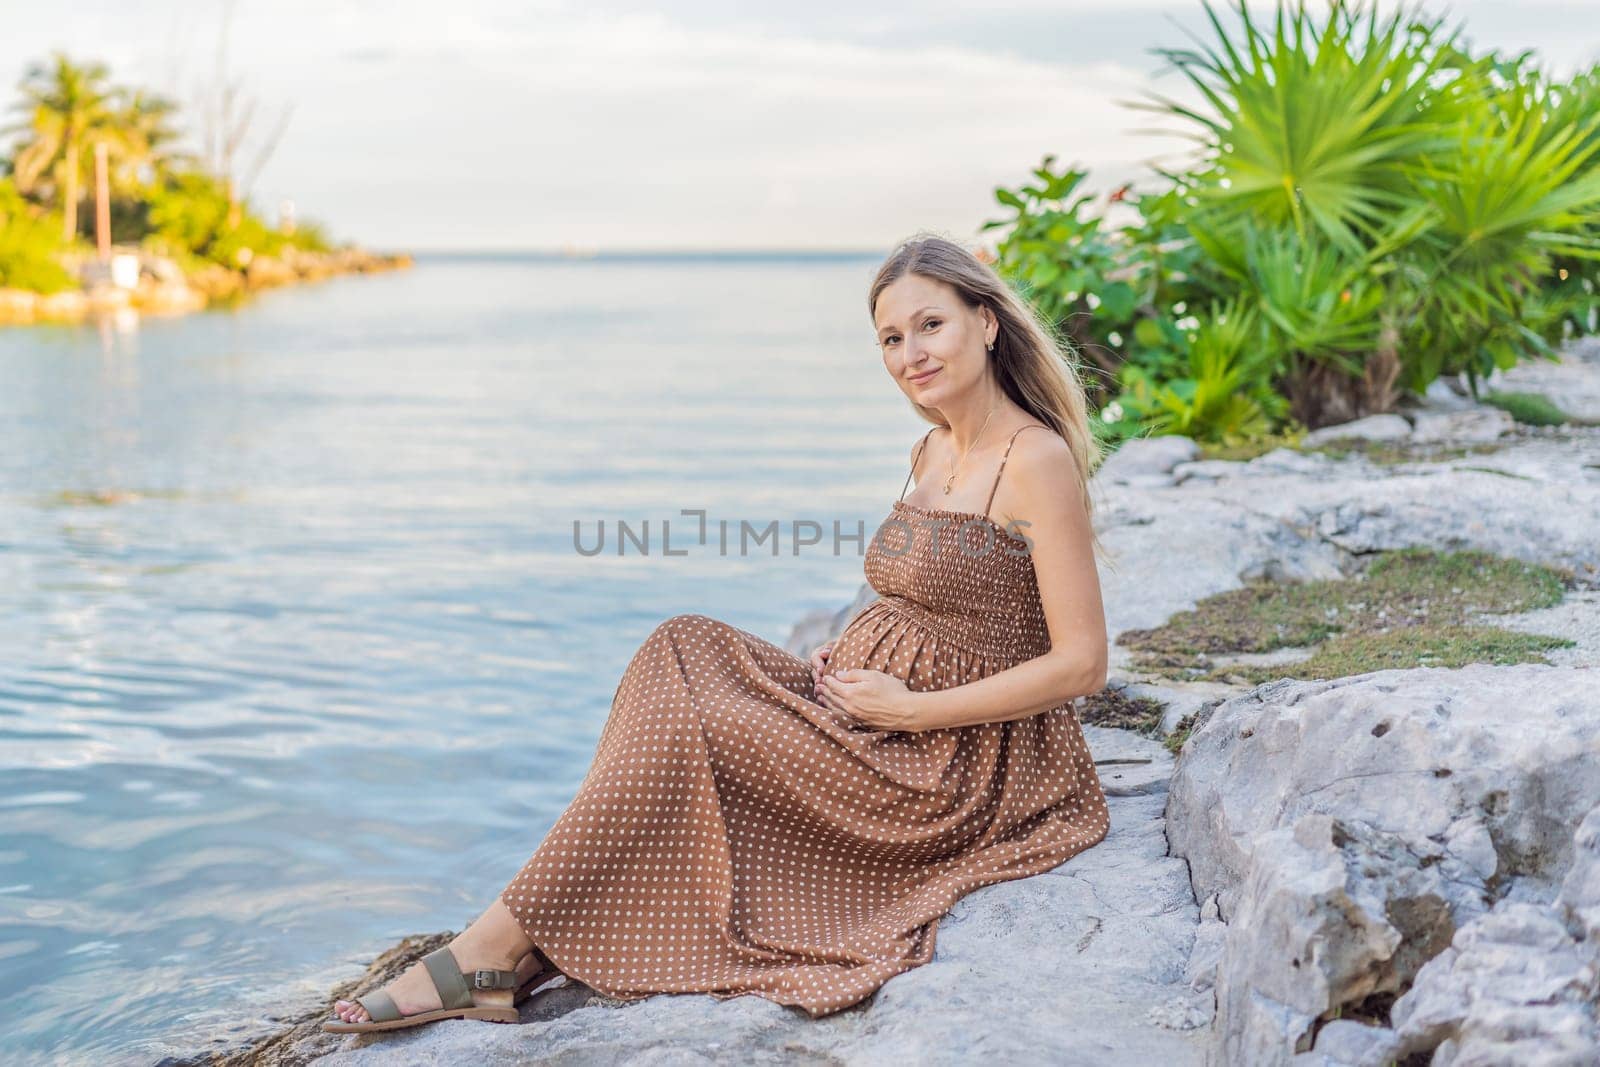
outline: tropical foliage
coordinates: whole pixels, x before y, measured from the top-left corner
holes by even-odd
[[[14,141],[11,155],[0,162],[0,285],[49,292],[72,284],[58,257],[93,236],[93,206],[96,152],[105,153],[112,240],[137,244],[193,265],[207,262],[238,270],[255,254],[277,254],[289,247],[323,251],[329,247],[325,234],[313,224],[286,235],[262,220],[247,204],[238,202],[226,177],[211,173],[194,154],[181,150],[184,135],[177,125],[178,108],[172,101],[143,89],[113,84],[108,66],[99,62],[78,63],[59,53],[46,62],[31,64],[21,82],[13,120],[4,130]]]
[[[291,246],[321,251],[327,249],[327,243],[317,228],[303,228],[292,237],[271,228],[254,215],[246,213],[232,222],[232,203],[224,183],[200,171],[168,173],[145,189],[148,235],[146,243],[158,251],[181,258],[188,256],[237,269],[247,266],[254,255],[276,255]]]
[[[62,244],[59,221],[23,197],[11,179],[3,177],[0,181],[0,288],[16,288],[50,294],[70,287],[75,283],[56,258]]]
[[[1205,3],[1211,37],[1188,48],[1159,48],[1202,103],[1191,105],[1159,95],[1140,105],[1178,123],[1197,145],[1193,163],[1182,173],[1159,172],[1165,187],[1133,196],[1124,188],[1110,197],[1136,208],[1137,220],[1112,230],[1081,187],[1083,171],[1055,171],[1049,156],[1027,184],[994,194],[1014,215],[985,225],[1004,228],[997,264],[1079,343],[1107,438],[1173,431],[1220,443],[1294,427],[1312,427],[1392,409],[1402,392],[1422,390],[1439,375],[1464,375],[1473,389],[1492,370],[1551,355],[1562,337],[1597,329],[1596,261],[1600,254],[1600,68],[1558,82],[1529,56],[1472,55],[1441,19],[1399,13],[1380,19],[1375,5],[1336,0],[1319,20],[1300,2],[1279,1],[1265,20],[1240,3],[1232,29]]]

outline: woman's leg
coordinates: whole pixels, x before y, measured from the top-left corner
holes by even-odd
[[[541,939],[540,950],[573,951],[575,956],[604,956],[609,951],[594,934],[615,929],[618,937],[634,938],[641,922],[627,877],[686,861],[675,841],[696,840],[708,831],[695,824],[699,806],[719,812],[714,771],[706,753],[705,727],[686,663],[702,687],[720,685],[723,659],[705,659],[706,648],[734,649],[742,633],[704,615],[688,614],[668,618],[642,643],[619,683],[591,765],[577,795],[536,850],[487,910],[450,945],[463,969],[482,967],[509,969],[535,944],[509,905],[516,905]],[[425,969],[415,965],[386,988],[403,1014],[440,1006]],[[639,812],[621,798],[623,792],[645,791],[635,769],[640,758],[653,761],[656,752],[685,760],[677,772],[651,777],[647,803],[656,815],[641,825]],[[787,655],[781,673],[796,695],[810,688],[809,666]],[[338,1001],[335,1009],[345,1019],[361,1022],[368,1016],[358,1002]],[[725,865],[727,845],[715,840],[700,847]],[[681,837],[654,837],[674,823]],[[646,824],[650,835],[645,841],[634,840],[633,833]],[[714,946],[720,933],[700,931]],[[690,951],[679,941],[672,946],[680,956]],[[737,742],[747,741],[744,729],[737,729]],[[686,874],[707,877],[697,869]]]

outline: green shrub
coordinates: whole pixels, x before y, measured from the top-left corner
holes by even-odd
[[[10,178],[0,178],[0,287],[51,293],[76,287],[76,281],[61,265],[57,257],[61,249],[61,221],[59,216],[44,211],[29,203],[18,191]]]
[[[1112,230],[1092,209],[1082,170],[1055,171],[1049,156],[1027,185],[994,193],[1015,215],[982,228],[1008,227],[997,247],[997,267],[1075,342],[1097,373],[1087,383],[1101,415],[1098,428],[1111,440],[1153,432],[1181,432],[1211,442],[1329,424],[1392,408],[1403,390],[1421,391],[1438,375],[1463,373],[1473,387],[1495,369],[1550,356],[1565,337],[1600,330],[1600,65],[1561,83],[1527,56],[1474,55],[1440,19],[1400,12],[1381,19],[1371,2],[1335,0],[1319,20],[1302,3],[1279,0],[1266,18],[1240,4],[1234,33],[1203,0],[1213,39],[1190,48],[1158,48],[1205,101],[1194,108],[1159,96],[1143,106],[1187,123],[1200,148],[1187,171],[1159,172],[1164,188],[1137,196],[1111,195],[1137,209],[1137,221]]]
[[[236,225],[229,225],[230,206],[225,186],[215,178],[197,171],[170,173],[146,190],[149,247],[184,251],[199,259],[234,269],[243,269],[254,255],[278,256],[286,247],[315,248],[326,241],[321,231],[313,224],[291,237],[266,224],[244,204],[238,206]]]
[[[1229,444],[1260,437],[1271,432],[1283,414],[1287,403],[1271,387],[1270,372],[1278,361],[1278,353],[1260,316],[1241,300],[1224,307],[1212,307],[1186,339],[1186,373],[1158,383],[1134,375],[1139,368],[1131,364],[1126,400],[1153,434],[1182,434],[1203,442]]]

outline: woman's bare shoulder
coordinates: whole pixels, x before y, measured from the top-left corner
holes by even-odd
[[[948,428],[943,426],[935,426],[925,432],[912,444],[909,456],[909,461],[913,471],[917,468],[921,454],[926,446],[930,448],[938,438],[941,432]]]
[[[1007,475],[1024,491],[1019,495],[1026,497],[1054,495],[1075,488],[1078,483],[1078,467],[1070,445],[1053,427],[1030,423],[1017,432],[1006,462]]]

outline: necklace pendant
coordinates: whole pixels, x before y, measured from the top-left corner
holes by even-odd
[[[951,491],[951,487],[949,483],[946,483],[943,489],[944,495],[948,495]]]

